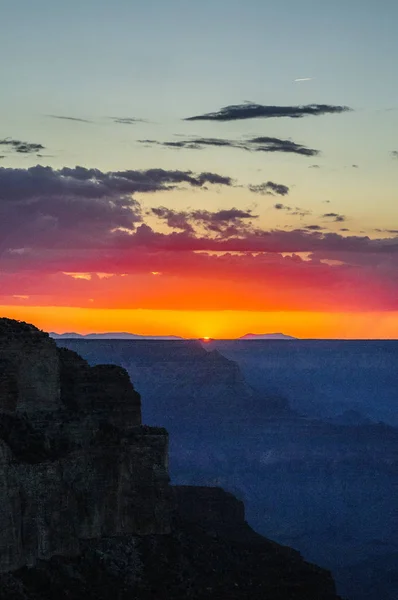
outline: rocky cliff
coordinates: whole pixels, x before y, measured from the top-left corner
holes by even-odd
[[[81,541],[124,534],[161,534],[170,532],[170,493],[167,469],[167,453],[168,437],[165,430],[141,426],[140,397],[131,385],[127,373],[119,366],[97,366],[92,368],[76,354],[67,350],[59,350],[49,336],[28,325],[0,319],[0,519],[0,571],[8,571],[56,555],[79,554]]]
[[[84,599],[185,599],[190,598],[300,600],[336,600],[334,585],[329,573],[305,562],[298,553],[268,541],[252,531],[245,521],[243,505],[232,496],[217,488],[173,487],[169,485],[167,458],[167,433],[163,429],[146,427],[141,424],[140,399],[123,368],[114,366],[91,366],[72,351],[58,348],[48,335],[27,324],[0,319],[0,551],[0,599],[17,600]]]

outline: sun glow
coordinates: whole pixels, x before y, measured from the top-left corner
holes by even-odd
[[[0,305],[0,312],[2,316],[30,322],[47,331],[87,333],[113,331],[128,331],[144,335],[178,335],[207,342],[217,339],[229,339],[239,337],[253,330],[264,331],[280,331],[298,338],[398,339],[398,311],[390,312],[346,313],[290,311],[267,312],[249,311],[191,311],[132,309],[114,309],[94,308],[94,303],[90,303],[90,307],[82,308],[69,306],[28,306],[28,300],[13,299],[16,303],[12,305]],[[203,329],[209,334],[202,338]]]

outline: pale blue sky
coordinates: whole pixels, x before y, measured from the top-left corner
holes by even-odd
[[[105,170],[156,167],[214,171],[235,177],[243,183],[271,180],[291,186],[290,203],[321,213],[327,199],[331,210],[349,215],[353,230],[398,226],[398,160],[391,157],[391,151],[398,150],[398,35],[398,3],[394,0],[337,0],[332,3],[313,0],[204,0],[200,1],[167,0],[68,0],[0,0],[0,35],[1,113],[0,136],[41,143],[46,147],[43,158],[13,154],[1,160],[0,166],[28,166],[39,163],[56,167],[80,164]],[[174,134],[226,137],[266,135],[289,139],[323,151],[316,159],[293,155],[252,153],[226,148],[197,151],[142,147],[135,140],[142,138],[172,140]],[[261,119],[230,122],[182,122],[180,118],[217,110],[246,100],[268,105],[331,104],[353,107],[354,113],[296,119]],[[256,201],[272,226],[280,223],[282,216],[271,211],[272,201],[238,190],[200,195],[200,202],[207,207],[248,206]],[[186,197],[168,195],[168,204],[182,207],[197,202],[198,195],[190,191]],[[111,116],[145,118],[154,122],[126,125],[112,123]],[[46,115],[60,115],[91,120],[93,124],[52,119]],[[294,83],[296,78],[312,77],[313,81]],[[320,165],[321,169],[307,169],[312,162]]]

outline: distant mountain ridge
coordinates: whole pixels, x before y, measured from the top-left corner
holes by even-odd
[[[113,332],[97,333],[81,334],[74,332],[70,332],[59,334],[55,332],[50,332],[49,335],[54,339],[94,339],[98,340],[105,339],[134,340],[182,340],[187,339],[180,336],[167,336],[145,335],[136,334],[125,332]],[[299,339],[292,336],[286,335],[282,333],[275,333],[257,334],[250,333],[235,339],[242,340],[294,340]]]
[[[55,339],[108,339],[145,340],[179,340],[184,339],[178,336],[155,336],[134,334],[125,332],[111,332],[101,333],[79,334],[74,332],[59,334],[55,332],[50,332],[49,336]]]
[[[258,340],[262,339],[263,340],[294,340],[299,339],[292,336],[286,335],[282,333],[276,333],[256,334],[249,333],[237,339],[242,340]]]

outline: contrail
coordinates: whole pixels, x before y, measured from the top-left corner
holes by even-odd
[[[315,78],[309,77],[307,78],[298,78],[293,81],[297,82],[301,82],[310,81],[314,79]]]

